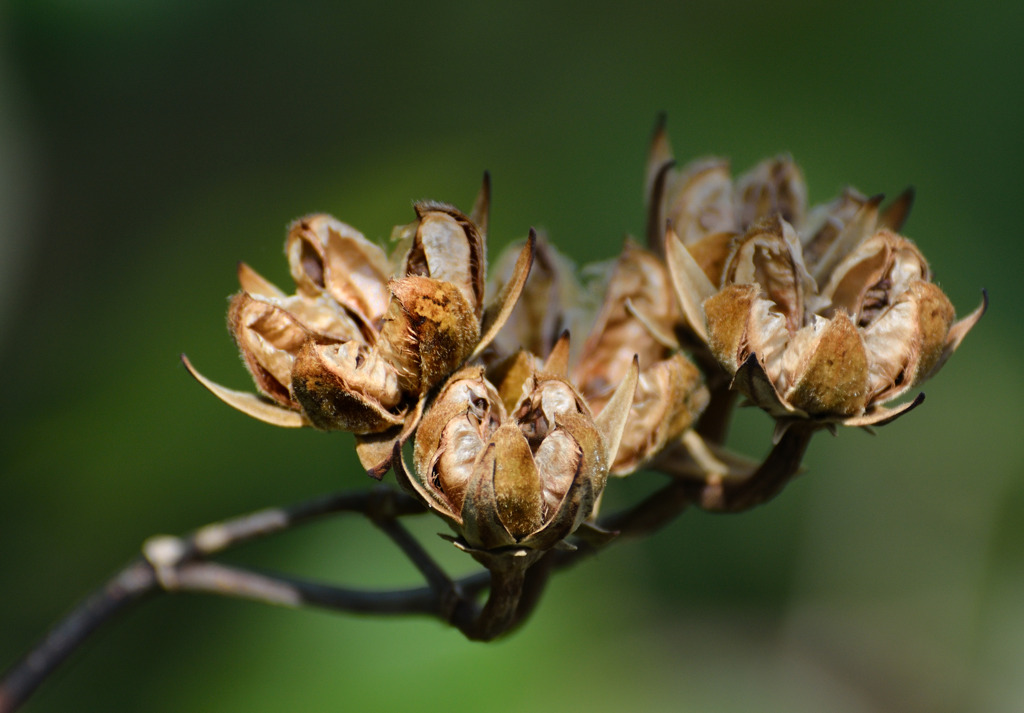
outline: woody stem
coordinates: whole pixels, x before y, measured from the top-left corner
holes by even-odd
[[[820,427],[815,423],[797,423],[788,428],[763,462],[752,474],[740,481],[721,481],[704,483],[697,481],[689,481],[690,496],[700,507],[711,512],[734,513],[746,511],[775,497],[799,471],[802,459],[813,435]]]
[[[144,543],[144,555],[133,560],[58,622],[38,644],[5,672],[0,682],[0,713],[10,713],[24,703],[39,685],[102,625],[148,595],[160,592],[204,592],[293,607],[316,606],[342,611],[387,614],[430,614],[449,622],[467,618],[466,609],[475,610],[471,598],[489,585],[486,572],[452,582],[397,522],[398,517],[426,512],[416,499],[392,489],[380,487],[365,491],[338,493],[318,497],[287,507],[272,508],[202,527],[187,537],[157,536]],[[318,518],[341,512],[358,512],[364,514],[394,540],[424,576],[430,586],[403,590],[375,591],[352,590],[318,582],[256,572],[208,561],[207,557],[247,541],[285,531]]]
[[[286,507],[274,508],[209,525],[184,538],[161,536],[147,541],[143,556],[132,561],[74,609],[0,679],[0,713],[15,711],[33,691],[101,625],[140,600],[162,590],[212,593],[293,607],[316,606],[340,611],[385,614],[428,614],[454,625],[470,639],[490,640],[522,623],[539,600],[551,572],[571,565],[599,548],[583,544],[574,552],[531,553],[526,556],[495,556],[483,562],[488,570],[453,582],[398,521],[399,517],[426,512],[415,499],[392,489],[378,488],[367,491],[332,494]],[[401,590],[363,591],[274,574],[259,573],[206,560],[210,556],[247,541],[284,531],[321,517],[341,512],[361,512],[394,541],[426,579],[428,586]],[[644,536],[667,524],[692,503],[715,512],[740,512],[774,497],[795,474],[816,427],[798,423],[789,429],[757,470],[745,480],[710,483],[676,479],[638,505],[604,519],[601,524],[626,536]],[[473,596],[488,588],[488,599],[482,608],[474,603]]]
[[[487,601],[476,618],[459,628],[470,640],[489,641],[508,631],[519,619],[519,608],[528,569],[538,559],[538,554],[531,552],[525,555],[507,554],[486,555],[480,560],[490,571],[490,583]]]

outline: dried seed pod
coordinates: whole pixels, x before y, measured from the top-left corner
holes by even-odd
[[[309,339],[303,346],[293,363],[291,385],[294,396],[301,405],[304,414],[315,427],[322,430],[343,430],[358,434],[377,433],[403,424],[406,409],[397,373],[392,365],[382,358],[378,351],[358,341],[352,341],[341,344],[319,344]]]
[[[242,262],[239,266],[239,279],[244,291],[232,298],[228,317],[229,329],[260,391],[288,407],[295,407],[294,399],[284,397],[288,390],[291,361],[306,340],[314,337],[322,341],[346,341],[360,338],[361,330],[357,324],[328,298],[322,297],[309,298],[298,296],[287,296]]]
[[[291,390],[291,370],[296,356],[306,341],[315,339],[326,343],[360,339],[362,332],[358,324],[328,296],[305,297],[298,295],[289,296],[243,263],[239,263],[238,276],[243,290],[232,298],[228,318],[229,329],[259,392],[269,403],[254,395],[229,389],[210,381],[198,373],[187,360],[183,360],[190,373],[219,398],[246,414],[274,425],[290,427],[310,425],[310,421],[301,411],[301,406]]]
[[[614,388],[628,369],[634,355],[638,355],[641,369],[665,357],[671,349],[657,339],[653,334],[671,334],[680,317],[668,273],[660,259],[627,240],[616,262],[606,289],[603,303],[583,349],[582,359],[574,371],[574,378],[588,398]]]
[[[186,365],[196,378],[222,400],[249,415],[272,424],[291,427],[317,424],[320,428],[339,427],[342,420],[304,413],[302,402],[292,391],[294,362],[304,346],[312,342],[324,348],[350,342],[373,342],[386,304],[388,267],[382,250],[349,226],[327,215],[314,215],[298,220],[290,226],[286,246],[292,274],[298,288],[294,295],[288,295],[243,263],[239,263],[238,276],[243,291],[233,299],[229,315],[229,327],[260,392],[282,408],[276,408],[255,396],[225,388],[203,377],[185,360]]]
[[[243,291],[234,296],[230,304],[228,319],[229,329],[252,376],[260,393],[289,409],[298,410],[298,405],[292,396],[290,387],[292,366],[295,356],[312,334],[290,312],[266,300],[253,297]]]
[[[451,205],[430,201],[414,204],[418,220],[405,228],[405,232],[412,232],[413,238],[409,249],[404,258],[401,275],[428,277],[451,284],[459,291],[477,319],[481,317],[484,304],[484,290],[486,275],[486,261],[484,235],[471,219]]]
[[[662,116],[655,131],[648,157],[647,173],[648,243],[652,251],[664,257],[666,225],[670,226],[715,289],[723,284],[722,272],[733,242],[747,232],[758,221],[777,215],[794,228],[804,246],[803,260],[809,272],[821,283],[839,260],[878,228],[901,229],[913,202],[913,191],[908,189],[880,213],[878,209],[882,196],[867,198],[849,187],[834,201],[808,210],[806,186],[801,171],[791,158],[785,155],[765,160],[733,182],[728,161],[714,158],[698,159],[677,170]]]
[[[737,179],[735,190],[735,207],[738,226],[741,231],[747,229],[756,222],[769,216],[778,215],[789,224],[802,224],[806,207],[807,195],[805,183],[800,169],[788,155],[782,155],[762,162],[750,171]]]
[[[426,391],[443,380],[468,358],[479,342],[479,322],[460,290],[452,283],[428,277],[411,276],[391,281],[392,299],[382,327],[379,343],[384,357],[398,372],[402,390],[417,395]]]
[[[507,322],[494,341],[494,351],[498,360],[515,354],[521,349],[543,358],[547,356],[562,333],[567,330],[578,334],[593,317],[594,304],[589,291],[584,289],[577,278],[575,265],[544,237],[537,238],[533,265],[519,299]],[[499,289],[508,283],[514,273],[514,267],[524,243],[513,243],[493,262],[491,289]]]
[[[429,391],[489,344],[509,316],[530,271],[535,240],[533,233],[517,259],[508,282],[489,304],[484,305],[485,251],[484,237],[489,210],[489,180],[486,176],[471,219],[445,203],[424,202],[416,205],[417,222],[397,231],[408,245],[396,262],[400,271],[395,277],[383,251],[349,226],[327,215],[310,215],[293,223],[285,247],[298,292],[290,297],[243,264],[238,273],[244,291],[232,307],[231,328],[263,398],[228,389],[203,378],[184,360],[197,379],[224,401],[250,415],[270,423],[289,427],[311,425],[324,430],[347,430],[356,433],[358,457],[371,475],[380,478],[389,466],[394,445],[406,441],[414,431]]]
[[[538,372],[528,378],[514,413],[508,414],[496,387],[486,380],[482,367],[464,368],[447,382],[421,421],[413,451],[417,477],[410,476],[396,457],[396,473],[401,482],[450,523],[468,549],[480,551],[520,548],[546,550],[558,544],[589,517],[607,478],[608,465],[618,445],[637,378],[635,363],[603,418],[594,420],[584,399],[565,378]]]
[[[878,198],[862,202],[824,251],[815,251],[815,270],[823,275],[821,294],[804,264],[802,246],[792,226],[778,216],[757,222],[736,244],[725,267],[723,288],[718,292],[695,276],[699,269],[679,240],[670,232],[667,247],[674,283],[684,311],[694,324],[701,315],[703,323],[697,329],[720,364],[734,377],[733,385],[778,419],[782,430],[795,419],[863,426],[887,423],[919,403],[920,399],[890,410],[882,404],[899,397],[937,371],[984,312],[985,302],[965,319],[955,323],[952,305],[931,279],[929,267],[918,249],[908,240],[884,228],[863,239],[866,228],[876,225]],[[862,239],[839,256],[837,247],[852,244],[858,237]],[[888,217],[906,211],[887,211]]]
[[[400,388],[410,406],[403,424],[377,434],[357,437],[357,452],[363,465],[372,477],[381,478],[390,466],[395,445],[404,443],[415,430],[429,393],[467,360],[477,357],[486,348],[508,318],[525,283],[532,263],[535,240],[533,232],[517,258],[511,279],[486,307],[482,307],[483,291],[482,235],[468,218],[449,206],[431,203],[416,207],[421,220],[399,233],[412,231],[411,247],[404,261],[409,274],[388,284],[392,295],[377,343],[382,359],[394,368]],[[486,214],[487,181],[474,213]],[[442,279],[417,272],[436,272],[451,279]],[[453,242],[457,246],[452,253],[447,250]]]
[[[324,294],[329,295],[337,305],[355,315],[369,331],[377,329],[386,310],[389,298],[387,283],[392,271],[384,251],[350,226],[326,214],[314,214],[297,220],[290,226],[286,243],[286,253],[299,294],[308,298],[316,298]]]
[[[414,449],[414,464],[424,483],[429,484],[431,493],[448,512],[455,513],[461,512],[467,486],[472,477],[476,461],[499,425],[507,419],[507,413],[495,387],[486,379],[482,367],[466,367],[452,376],[421,420],[416,435]]]
[[[708,404],[709,394],[699,370],[684,354],[678,352],[641,370],[629,418],[617,453],[610,469],[611,474],[620,476],[630,474],[643,467],[690,429]],[[604,407],[604,403],[590,403],[599,414]]]
[[[632,366],[635,354],[640,369],[638,386],[620,448],[609,471],[616,475],[626,475],[638,469],[688,428],[707,405],[708,394],[699,371],[679,350],[672,335],[679,316],[668,273],[659,259],[628,241],[614,268],[597,321],[583,349],[583,356],[573,372],[574,378],[595,414],[603,411],[615,388]]]
[[[764,161],[733,182],[728,161],[716,158],[701,158],[676,170],[663,115],[657,124],[648,154],[646,200],[648,212],[647,235],[649,248],[664,258],[666,225],[670,225],[713,285],[720,285],[721,273],[734,237],[743,233],[756,221],[777,213],[791,223],[800,224],[806,211],[806,188],[802,174],[790,157],[784,155]]]

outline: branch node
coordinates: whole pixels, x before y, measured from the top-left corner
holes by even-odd
[[[142,553],[147,562],[152,566],[158,583],[164,590],[173,591],[178,587],[179,581],[177,568],[186,558],[189,552],[189,548],[186,542],[179,537],[168,535],[158,535],[149,538],[142,544]]]

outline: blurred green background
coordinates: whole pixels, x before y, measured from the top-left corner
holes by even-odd
[[[184,350],[209,377],[240,389],[249,383],[223,325],[238,259],[288,287],[282,244],[287,222],[309,211],[328,211],[378,239],[412,218],[411,201],[431,197],[469,207],[485,168],[494,180],[492,253],[536,224],[578,261],[609,258],[643,223],[641,184],[648,135],[658,110],[666,110],[677,156],[730,155],[738,172],[779,151],[790,151],[803,166],[813,202],[830,199],[846,184],[891,195],[915,184],[918,200],[905,232],[919,243],[961,315],[974,308],[986,286],[993,307],[938,379],[926,386],[926,405],[872,437],[855,430],[817,437],[806,460],[808,472],[772,504],[740,517],[689,513],[649,541],[624,543],[556,579],[532,621],[506,641],[476,645],[432,620],[363,618],[188,595],[151,600],[108,627],[40,690],[27,711],[489,710],[692,711],[1020,711],[1024,705],[1024,474],[1020,201],[1024,155],[1024,5],[1001,2],[750,2],[622,4],[607,2],[290,3],[8,0],[0,8],[0,369],[5,378],[0,446],[0,667],[10,664],[64,611],[134,554],[145,537],[337,489],[365,486],[347,435],[277,430],[233,412],[192,381],[177,361]],[[417,575],[368,524],[342,519],[245,547],[229,559],[361,586],[414,585]],[[765,452],[772,427],[763,413],[743,412],[731,443],[752,456]],[[415,528],[457,572],[472,564],[434,536],[442,524],[424,519]],[[615,486],[621,494],[646,492],[659,478],[645,474]]]

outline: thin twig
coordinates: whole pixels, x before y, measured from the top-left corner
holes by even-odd
[[[820,425],[812,422],[798,422],[788,428],[759,467],[749,477],[737,481],[723,480],[704,482],[695,480],[681,481],[688,484],[690,496],[695,504],[710,512],[729,513],[743,512],[772,499],[799,473],[803,456],[815,432],[820,429]]]
[[[189,550],[184,556],[209,555],[250,540],[266,536],[304,524],[321,517],[342,512],[358,512],[372,517],[375,512],[386,510],[393,517],[423,513],[425,509],[415,498],[392,488],[380,486],[363,491],[351,491],[329,494],[284,507],[269,508],[239,517],[201,527],[185,540]]]
[[[472,596],[465,593],[444,571],[399,521],[392,518],[377,518],[372,521],[380,529],[397,545],[426,579],[429,590],[433,595],[432,605],[434,609],[430,612],[450,624],[462,629],[478,617],[478,608]]]
[[[360,512],[375,521],[426,512],[422,505],[410,496],[390,488],[382,487],[369,490],[325,495],[285,507],[271,508],[199,528],[188,537],[156,536],[144,545],[144,556],[132,561],[55,625],[45,637],[0,678],[0,713],[10,713],[23,704],[39,685],[101,625],[147,595],[162,590],[207,592],[293,606],[312,605],[355,612],[394,613],[427,613],[448,618],[454,616],[452,603],[440,594],[434,582],[426,588],[380,592],[365,592],[295,579],[259,574],[204,561],[205,557],[246,542],[299,526],[323,516],[343,512]],[[472,597],[487,585],[486,572],[448,587]]]
[[[437,593],[431,586],[399,590],[366,591],[343,588],[328,584],[280,575],[263,574],[214,562],[192,562],[181,566],[177,571],[178,581],[174,591],[207,593],[236,598],[241,598],[293,608],[311,606],[353,613],[369,613],[385,615],[410,614],[440,615],[442,606]]]
[[[374,524],[386,534],[402,551],[411,561],[424,577],[431,589],[439,593],[449,592],[453,585],[452,581],[444,571],[433,559],[413,536],[395,519],[374,520]]]

